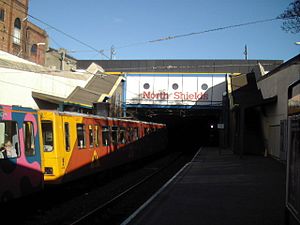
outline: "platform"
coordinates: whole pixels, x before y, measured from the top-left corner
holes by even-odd
[[[230,150],[222,150],[215,148],[201,148],[190,163],[189,163],[143,205],[134,213],[121,224],[124,225],[128,224],[141,225],[251,225],[284,225],[285,198],[285,165],[274,159],[261,156],[246,155],[241,158],[237,155],[233,154]]]

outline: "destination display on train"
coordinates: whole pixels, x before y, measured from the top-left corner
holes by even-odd
[[[203,74],[199,73],[169,74],[141,74],[127,74],[126,99],[126,104],[143,104],[166,105],[208,105],[215,104],[220,105],[222,102],[222,97],[226,89],[226,74]]]

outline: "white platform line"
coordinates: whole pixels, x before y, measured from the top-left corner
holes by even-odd
[[[125,220],[119,225],[126,225],[130,223],[137,215],[153,201],[160,193],[164,191],[167,187],[181,172],[187,168],[202,149],[202,146],[195,155],[192,160],[192,161],[184,165],[170,180],[166,183],[154,194],[142,205],[133,213]]]

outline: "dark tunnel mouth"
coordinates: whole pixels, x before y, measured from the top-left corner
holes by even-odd
[[[218,129],[218,125],[220,122],[220,111],[207,112],[203,116],[203,112],[195,113],[189,116],[175,115],[168,115],[158,114],[150,119],[156,122],[163,123],[167,124],[168,134],[168,138],[169,148],[173,151],[193,151],[197,150],[201,147],[205,146],[209,146],[218,147],[220,144],[220,129]]]

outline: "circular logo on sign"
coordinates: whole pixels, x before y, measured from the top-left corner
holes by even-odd
[[[177,83],[174,83],[172,86],[173,89],[176,90],[177,90],[179,86],[178,85]]]
[[[144,89],[149,89],[150,87],[149,83],[145,83],[143,86]]]
[[[207,90],[208,89],[208,85],[205,83],[201,85],[201,89],[203,90]]]

